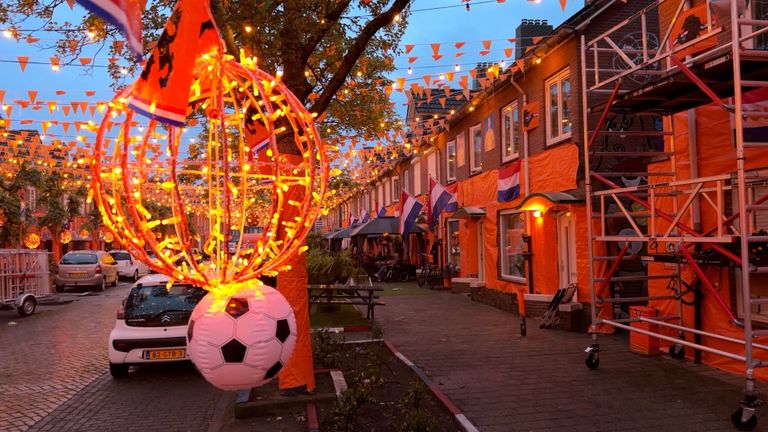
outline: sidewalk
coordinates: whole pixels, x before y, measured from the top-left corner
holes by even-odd
[[[725,373],[710,367],[672,359],[667,356],[647,357],[629,352],[627,335],[600,337],[600,367],[594,371],[586,368],[584,350],[591,342],[589,335],[565,332],[557,329],[540,330],[536,319],[528,319],[528,334],[524,339],[519,336],[519,319],[512,314],[473,302],[465,295],[431,291],[429,295],[388,297],[386,306],[377,311],[377,319],[383,326],[385,336],[407,357],[422,368],[480,431],[732,431],[730,416],[742,398],[743,376]],[[758,409],[758,430],[768,430],[768,408]],[[757,383],[762,394],[766,388],[765,383]]]

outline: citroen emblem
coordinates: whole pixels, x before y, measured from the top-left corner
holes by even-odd
[[[171,321],[172,320],[170,316],[166,315],[163,315],[161,318],[161,323],[164,324],[169,324]]]

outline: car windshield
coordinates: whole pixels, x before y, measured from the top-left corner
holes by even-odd
[[[90,253],[66,253],[60,261],[60,264],[67,265],[95,264],[98,262],[96,254]]]
[[[158,285],[137,286],[132,289],[125,304],[125,315],[126,321],[140,321],[149,323],[160,319],[162,315],[170,312],[174,322],[181,320],[185,324],[194,308],[206,293],[204,289],[187,285],[172,285],[169,289],[164,284]]]
[[[117,261],[130,261],[131,257],[129,253],[125,252],[111,252],[112,257]]]

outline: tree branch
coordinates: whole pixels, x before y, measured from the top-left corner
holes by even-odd
[[[397,15],[409,4],[411,0],[396,0],[389,10],[377,16],[367,23],[348,50],[336,72],[323,92],[309,110],[319,115],[325,112],[336,93],[341,87],[352,69],[359,58],[364,52],[371,38],[383,27],[393,22],[395,16]]]
[[[302,63],[306,64],[309,58],[326,35],[327,33],[338,20],[351,2],[351,0],[339,0],[335,8],[325,14],[324,18],[324,22],[318,30],[305,45],[300,57]]]

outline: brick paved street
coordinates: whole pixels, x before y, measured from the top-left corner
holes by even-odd
[[[125,381],[114,382],[108,372],[106,345],[118,305],[127,291],[129,284],[122,284],[98,295],[83,297],[67,295],[78,300],[70,304],[39,307],[39,313],[23,319],[13,312],[0,312],[0,430],[12,432],[30,430],[81,431],[138,430],[177,431],[206,430],[215,405],[222,394],[204,381],[189,363],[136,368]]]
[[[519,337],[519,320],[509,313],[472,302],[465,296],[443,292],[433,292],[428,295],[388,297],[386,306],[377,311],[377,317],[383,325],[385,335],[398,349],[427,373],[481,432],[539,431],[733,431],[729,418],[742,396],[743,378],[707,367],[674,360],[666,356],[649,358],[629,352],[626,336],[601,337],[601,365],[594,371],[586,369],[584,349],[591,342],[588,336],[556,330],[539,330],[537,321],[529,320],[527,338]],[[758,410],[758,430],[768,430],[768,409]],[[759,387],[764,392],[766,385],[760,382]]]

